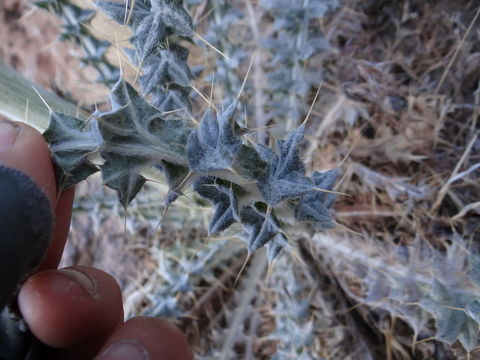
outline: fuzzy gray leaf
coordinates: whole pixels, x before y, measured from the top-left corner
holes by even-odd
[[[183,0],[150,0],[152,7],[152,12],[159,14],[163,17],[163,21],[170,33],[173,33],[183,37],[192,37],[194,29],[193,22],[188,13],[183,7]]]
[[[278,221],[272,213],[268,214],[259,203],[255,205],[243,208],[240,213],[240,218],[241,222],[244,227],[244,232],[243,236],[246,240],[248,245],[248,251],[253,252],[262,247],[270,241],[276,236],[282,232]]]
[[[149,158],[154,164],[164,160],[175,163],[186,156],[185,146],[186,140],[191,131],[181,120],[168,120],[164,118],[161,111],[150,105],[125,81],[119,80],[112,90],[110,96],[112,110],[99,115],[99,127],[105,142],[104,152],[117,152],[126,156],[135,156]]]
[[[214,205],[215,211],[209,225],[209,235],[217,233],[224,230],[239,220],[237,196],[234,191],[234,185],[217,179],[211,176],[199,178],[194,184],[193,188],[197,193]]]
[[[195,171],[212,171],[229,169],[235,158],[235,154],[242,144],[240,139],[236,135],[234,131],[234,123],[235,125],[234,115],[236,107],[235,102],[230,105],[217,116],[215,112],[208,110],[204,118],[187,140],[187,150],[190,168]]]
[[[54,161],[57,166],[57,185],[59,189],[65,189],[70,187],[85,179],[99,169],[90,160],[102,144],[102,139],[96,121],[82,121],[72,116],[56,112],[52,112],[50,116],[49,126],[43,135],[49,144]]]
[[[277,205],[278,203],[287,199],[295,199],[300,197],[312,190],[314,186],[311,180],[305,176],[305,168],[303,163],[300,158],[298,148],[303,139],[304,124],[290,134],[287,140],[283,140],[277,141],[277,146],[279,150],[279,154],[274,155],[268,168],[267,175],[258,182],[258,186],[266,202],[271,206]]]
[[[120,203],[121,203],[125,209],[145,184],[146,180],[143,176],[138,174],[148,161],[144,158],[126,157],[111,153],[104,153],[103,156],[105,161],[101,168],[104,183],[109,187],[117,191]]]
[[[165,90],[160,87],[156,87],[153,92],[151,101],[152,105],[165,112],[173,111],[183,109],[190,109],[191,106],[188,97],[188,90],[181,88],[176,88],[173,86]]]
[[[275,238],[270,241],[266,244],[267,250],[267,257],[270,264],[276,259],[287,246],[287,240],[283,234],[277,234]]]
[[[304,195],[296,207],[295,212],[295,220],[302,221],[313,222],[317,228],[323,228],[333,226],[332,217],[328,209],[331,207],[335,199],[335,195],[321,191],[322,190],[332,190],[338,175],[338,169],[332,169],[323,173],[315,172],[312,176],[312,180],[318,189],[311,191]]]
[[[450,345],[454,343],[458,338],[467,351],[471,351],[476,345],[478,340],[479,325],[475,320],[468,316],[464,310],[468,302],[468,298],[460,293],[456,294],[440,282],[435,279],[433,285],[432,291],[427,294],[420,302],[420,306],[432,314],[436,321],[436,338]]]
[[[235,158],[233,163],[235,168],[241,168],[242,175],[246,178],[250,180],[256,180],[263,177],[265,174],[267,166],[267,161],[264,161],[259,153],[256,148],[249,146],[245,145],[241,145],[238,149],[235,154]]]
[[[187,59],[189,54],[188,49],[181,46],[172,44],[169,48],[169,50],[160,50],[157,54],[148,56],[144,61],[142,67],[144,74],[140,79],[140,83],[144,94],[149,94],[155,87],[165,85],[172,83],[184,87],[190,86],[191,75],[190,70],[187,64]]]
[[[135,30],[131,41],[134,45],[138,55],[142,59],[143,59],[150,55],[155,49],[165,42],[168,35],[167,28],[162,20],[162,16],[158,14],[151,14],[143,19],[139,25]]]
[[[150,105],[126,82],[120,80],[114,87],[110,95],[112,110],[98,115],[100,130],[104,139],[104,145],[101,155],[107,160],[102,167],[106,184],[118,191],[120,199],[123,199],[124,205],[129,203],[144,182],[143,178],[138,175],[142,166],[155,165],[161,165],[162,160],[174,163],[185,157],[185,143],[190,130],[180,121],[164,119],[160,111]],[[129,178],[122,181],[117,179],[126,176],[127,173]]]
[[[133,29],[134,34],[131,40],[135,47],[137,54],[140,59],[144,59],[156,49],[164,44],[168,36],[175,34],[184,37],[191,37],[193,34],[193,23],[190,17],[183,7],[183,0],[151,0],[151,7],[149,8],[142,2],[135,3],[130,23],[127,25]],[[125,7],[122,3],[118,3],[107,1],[99,1],[95,3],[101,9],[110,17],[122,25],[126,18]]]
[[[130,23],[126,24],[130,27],[135,28],[140,24],[142,20],[150,14],[150,7],[141,1],[135,1],[135,7],[131,10],[127,8],[128,14],[126,11],[125,4],[121,2],[109,1],[96,1],[95,4],[98,7],[109,17],[118,23],[123,24],[128,17],[129,12],[131,11]]]
[[[189,173],[189,169],[185,167],[167,162],[168,161],[161,161],[161,169],[165,176],[169,186],[169,190],[164,200],[164,203],[167,208],[179,197],[182,195],[181,189],[181,185],[183,184]]]

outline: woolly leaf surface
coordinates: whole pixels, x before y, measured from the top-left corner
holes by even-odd
[[[142,20],[150,14],[150,7],[141,1],[135,1],[135,7],[132,9],[128,9],[128,14],[126,14],[126,9],[125,4],[121,2],[109,1],[96,1],[95,4],[98,7],[109,17],[115,21],[120,24],[124,24],[125,19],[127,19],[129,13],[131,12],[130,22],[127,25],[134,28],[138,26]]]
[[[166,161],[161,161],[161,169],[164,174],[168,184],[169,190],[164,200],[164,203],[166,207],[170,206],[176,199],[182,195],[181,186],[185,181],[189,173],[189,168],[170,163]]]
[[[315,172],[312,176],[312,180],[317,189],[310,191],[302,197],[295,210],[295,219],[298,221],[305,221],[314,223],[319,228],[332,226],[332,217],[328,209],[332,206],[336,196],[333,194],[321,191],[322,190],[327,190],[331,191],[334,185],[338,175],[338,169],[333,169],[323,173]]]
[[[100,130],[104,139],[104,146],[102,150],[102,157],[107,160],[102,167],[105,184],[118,191],[119,197],[125,205],[131,201],[145,181],[139,174],[143,166],[152,165],[161,165],[162,160],[177,162],[185,157],[185,143],[190,130],[181,121],[164,119],[160,111],[150,105],[126,82],[120,80],[114,87],[110,95],[112,110],[98,115]],[[129,179],[123,181],[118,179],[128,175]]]
[[[132,201],[143,186],[146,181],[144,177],[139,174],[143,167],[147,161],[145,158],[127,157],[112,153],[104,153],[102,155],[105,161],[102,167],[102,174],[104,183],[109,187],[117,191],[117,193],[120,203],[126,208],[128,204]]]
[[[150,93],[158,86],[164,86],[173,83],[183,87],[187,87],[190,86],[191,75],[190,70],[187,64],[188,53],[189,55],[188,49],[178,45],[172,44],[168,50],[161,50],[157,53],[147,56],[143,62],[142,71],[143,69],[143,74],[140,78],[140,83],[144,96]]]
[[[287,199],[295,199],[300,197],[312,190],[314,186],[311,180],[305,176],[305,168],[303,163],[300,158],[298,148],[303,139],[304,126],[302,125],[291,133],[286,140],[277,141],[277,145],[279,153],[274,155],[268,167],[267,174],[263,178],[258,181],[258,186],[265,200],[270,206],[274,206]]]
[[[188,96],[189,91],[185,89],[181,88],[176,88],[173,86],[166,90],[160,87],[155,88],[152,93],[152,99],[151,101],[152,105],[165,112],[178,110],[181,109],[190,109],[191,106],[189,101]]]
[[[257,204],[252,206],[248,206],[242,209],[240,213],[240,219],[244,228],[244,232],[243,236],[246,240],[248,245],[248,251],[252,252],[264,246],[281,232],[280,225],[278,221],[272,213],[268,214],[265,209],[263,209]]]
[[[177,163],[181,160],[186,164],[185,142],[191,130],[180,120],[168,120],[164,118],[161,111],[150,105],[125,81],[119,80],[112,90],[110,96],[112,110],[98,115],[100,130],[105,141],[104,152],[116,152],[125,156],[136,156],[150,159],[154,164],[158,164],[161,160]]]
[[[234,185],[217,179],[211,176],[199,178],[194,184],[193,188],[197,193],[209,201],[214,206],[215,210],[209,225],[209,235],[217,233],[224,230],[239,220],[238,207],[238,200],[234,190]]]
[[[215,112],[208,110],[204,118],[197,127],[191,134],[187,142],[187,150],[190,168],[195,171],[211,171],[229,169],[234,160],[236,151],[241,147],[241,140],[237,137],[234,131],[234,116],[236,105],[235,102],[230,105],[217,116]]]
[[[432,289],[420,302],[420,306],[432,314],[435,319],[437,328],[436,337],[440,340],[445,342],[450,345],[454,343],[458,338],[467,351],[471,351],[476,345],[478,338],[479,325],[475,320],[469,317],[465,311],[466,305],[469,301],[468,297],[460,291],[457,293],[453,292],[438,280],[434,279]]]
[[[49,144],[54,161],[57,166],[57,184],[59,189],[65,189],[70,187],[85,179],[99,169],[90,160],[102,144],[102,139],[96,121],[82,121],[72,116],[56,112],[51,112],[49,126],[43,135]]]
[[[139,58],[143,59],[149,55],[160,46],[164,44],[168,36],[175,34],[185,37],[191,37],[193,34],[193,23],[190,17],[183,7],[183,1],[169,0],[152,0],[150,8],[141,2],[136,3],[132,13],[131,20],[128,25],[132,28],[134,34],[131,40],[135,47]],[[126,17],[124,4],[105,1],[100,1],[95,4],[100,8],[110,17],[122,25]]]

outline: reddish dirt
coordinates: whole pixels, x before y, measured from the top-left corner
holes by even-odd
[[[97,85],[92,85],[91,81],[96,77],[94,69],[81,68],[78,59],[81,55],[81,50],[69,43],[58,40],[60,31],[61,21],[55,16],[46,11],[34,7],[23,0],[1,0],[0,5],[0,40],[0,60],[13,67],[33,82],[51,90],[66,98],[72,98],[82,106],[93,104],[103,97],[104,92],[102,88]]]

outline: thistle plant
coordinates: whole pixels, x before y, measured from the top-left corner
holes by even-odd
[[[314,56],[328,48],[318,20],[338,3],[334,0],[262,0],[254,3],[261,35],[248,40],[229,30],[244,27],[253,11],[241,2],[189,0],[188,5],[206,4],[200,37],[181,0],[98,1],[97,6],[111,18],[131,30],[130,46],[122,50],[138,70],[137,79],[128,84],[119,70],[106,61],[107,42],[95,40],[89,30],[94,11],[80,9],[66,0],[44,0],[36,3],[57,13],[64,21],[63,38],[74,41],[86,51],[83,62],[98,69],[100,81],[112,86],[109,111],[104,103],[87,119],[51,111],[50,125],[45,134],[57,165],[59,189],[67,188],[100,171],[103,183],[116,191],[119,201],[112,202],[110,189],[77,200],[76,211],[99,212],[100,202],[112,212],[126,216],[126,233],[147,220],[151,244],[131,244],[148,252],[153,263],[146,261],[141,284],[128,281],[125,289],[127,314],[139,313],[176,318],[181,325],[202,324],[198,358],[271,358],[276,359],[379,358],[378,345],[385,341],[385,351],[391,358],[432,358],[463,349],[472,355],[477,351],[480,326],[479,261],[475,233],[429,235],[433,220],[446,221],[456,232],[476,221],[476,121],[475,113],[460,131],[458,113],[464,120],[475,107],[468,99],[460,112],[457,100],[450,106],[437,99],[443,88],[459,89],[454,79],[476,79],[476,57],[464,51],[448,46],[437,52],[438,37],[432,36],[426,61],[424,48],[407,75],[378,61],[382,55],[397,58],[399,67],[415,53],[409,41],[405,54],[397,56],[404,45],[389,36],[401,36],[406,23],[410,34],[413,19],[427,19],[435,7],[428,3],[386,7],[387,16],[362,14],[364,4],[347,4],[354,10],[334,21],[335,37],[348,39],[348,44],[372,44],[355,31],[378,20],[393,19],[397,7],[402,9],[397,33],[389,32],[386,49],[372,46],[374,57],[365,69],[406,80],[409,105],[384,112],[381,98],[374,102],[371,123],[375,138],[364,141],[362,155],[353,153],[345,163],[356,180],[341,184],[358,197],[337,214],[342,217],[362,217],[358,223],[365,234],[374,227],[377,239],[318,231],[335,225],[330,210],[336,196],[332,190],[338,176],[338,169],[307,174],[301,159],[303,135],[310,130],[305,123],[297,127],[307,110],[308,98],[323,76]],[[15,119],[24,119],[25,97],[29,98],[30,118],[45,118],[35,98],[31,84],[24,83],[16,89],[15,75],[0,65],[0,82],[13,84],[4,88],[0,108],[18,107]],[[215,56],[202,80],[215,86],[212,98],[199,105],[201,90],[189,53],[196,43]],[[350,78],[362,78],[362,73],[342,64],[350,62],[356,67],[370,57],[350,45],[334,67],[342,68],[327,81],[337,90]],[[206,232],[195,233],[198,239],[168,242],[152,230],[161,220],[167,229],[191,226],[207,228],[208,242],[200,244]],[[430,132],[449,135],[436,139],[440,145],[411,145],[406,136],[394,135],[401,126],[410,133]],[[356,93],[347,91],[328,113],[337,119],[340,106],[366,114],[371,106],[349,98]],[[259,63],[252,62],[252,74],[260,74],[261,88],[241,79],[254,44]],[[431,72],[421,68],[429,61],[448,65],[433,97],[423,94],[435,81],[439,67],[433,64]],[[352,122],[347,130],[323,139],[333,148],[343,136],[364,138]],[[75,114],[76,108],[40,91],[52,108]],[[376,96],[390,83],[386,79],[370,82],[359,87]],[[431,207],[437,183],[448,170],[450,158],[455,168]],[[279,254],[294,247],[295,240],[307,238],[312,242],[297,241],[301,264]],[[265,147],[267,136],[258,136],[260,131],[287,136]],[[461,22],[454,21],[448,43],[457,44]],[[475,138],[459,157],[465,131]],[[244,239],[250,259],[243,269],[244,246],[229,237]],[[360,330],[367,325],[377,337],[373,344]],[[468,80],[455,97],[474,89]],[[471,25],[461,41],[466,45],[473,36]],[[405,126],[407,117],[428,127]],[[331,125],[332,132],[339,128],[324,120],[317,133]],[[399,227],[421,224],[404,235]],[[383,143],[401,141],[403,146],[383,147]],[[444,140],[454,132],[452,149]],[[401,172],[394,175],[396,161],[402,162]],[[201,312],[202,320],[187,323]],[[101,228],[103,217],[91,226]],[[279,124],[275,131],[264,125]],[[440,36],[450,32],[441,26]],[[465,184],[453,184],[465,176]],[[256,130],[247,128],[246,124],[256,124]],[[450,64],[446,54],[455,54]],[[421,168],[429,168],[425,179]],[[204,298],[202,291],[215,294]],[[404,177],[418,170],[418,176]],[[393,130],[385,138],[379,134]],[[395,126],[388,125],[393,115]]]
[[[237,72],[243,60],[247,58],[247,54],[246,49],[236,45],[231,38],[232,31],[245,17],[244,11],[240,8],[232,4],[225,0],[220,0],[211,5],[211,14],[208,19],[208,28],[205,34],[203,35],[208,44],[218,49],[221,54],[216,53],[216,60],[213,74],[209,74],[206,78],[207,81],[213,81],[220,86],[225,96],[230,97],[234,97],[241,85],[241,80]],[[200,40],[199,45],[203,45]],[[205,50],[209,50],[208,45]]]
[[[276,141],[276,149],[249,143],[246,135],[250,132],[235,121],[238,98],[227,99],[221,111],[212,105],[197,124],[177,113],[166,112],[156,107],[156,97],[150,103],[128,83],[121,79],[113,87],[110,94],[111,110],[106,112],[96,111],[87,122],[59,113],[52,113],[50,124],[44,135],[50,145],[54,160],[58,166],[58,185],[61,190],[85,179],[97,170],[101,170],[104,183],[116,191],[122,205],[126,208],[148,180],[142,173],[149,168],[159,169],[165,176],[170,190],[164,200],[166,209],[191,186],[194,191],[209,201],[215,210],[209,226],[209,236],[219,233],[235,223],[243,224],[242,238],[247,242],[250,253],[268,244],[272,260],[288,242],[287,228],[303,226],[312,230],[331,226],[333,222],[328,209],[334,200],[331,191],[336,178],[336,170],[307,176],[299,152],[305,128],[304,124],[292,132],[287,139]],[[126,12],[123,5],[115,2],[101,1],[96,4],[117,22],[127,21],[133,32],[131,40],[134,47],[130,57],[137,59],[144,72],[140,80],[146,90],[158,88],[170,92],[172,79],[179,83],[178,78],[183,78],[185,86],[189,78],[185,51],[183,56],[178,56],[179,47],[170,45],[172,37],[191,39],[194,30],[191,19],[180,1],[139,1]]]
[[[478,300],[480,280],[478,266],[480,260],[478,254],[461,238],[454,233],[445,245],[446,251],[437,250],[427,246],[419,240],[408,246],[367,246],[356,241],[356,250],[352,252],[351,239],[316,235],[313,241],[320,253],[327,249],[329,253],[325,259],[338,276],[341,285],[350,296],[361,303],[367,304],[379,310],[383,310],[395,317],[402,319],[410,325],[414,333],[414,342],[427,338],[436,339],[451,346],[458,340],[467,352],[471,352],[478,344],[480,324],[480,304]],[[361,291],[352,291],[348,285],[348,279],[354,279],[361,283]],[[431,326],[430,320],[434,320],[435,330]]]
[[[329,321],[325,315],[321,313],[321,309],[312,310],[312,300],[316,292],[315,288],[311,288],[312,281],[305,268],[299,269],[290,261],[286,261],[282,258],[282,268],[289,270],[274,273],[275,278],[272,278],[272,291],[275,296],[275,304],[272,310],[276,323],[276,329],[268,336],[277,342],[276,354],[271,358],[276,360],[287,359],[293,359],[310,360],[319,359],[321,346],[315,343],[317,340],[317,334],[323,330]]]
[[[217,280],[213,271],[234,254],[238,253],[243,249],[239,246],[227,240],[219,240],[206,245],[195,239],[191,244],[186,244],[178,240],[170,245],[156,245],[149,249],[150,256],[155,262],[156,269],[152,272],[145,273],[145,282],[142,286],[142,295],[139,299],[136,286],[127,286],[126,295],[127,311],[138,311],[138,305],[131,302],[141,302],[146,303],[144,314],[148,316],[159,316],[167,318],[178,319],[189,315],[192,307],[192,300],[200,291],[200,283],[213,285]]]
[[[265,70],[267,74],[267,86],[271,95],[271,100],[267,103],[269,118],[285,128],[287,133],[296,127],[301,117],[306,111],[305,105],[307,96],[312,88],[317,87],[321,80],[321,73],[308,67],[309,61],[321,52],[328,49],[328,44],[321,33],[320,27],[315,23],[329,11],[339,6],[337,0],[302,0],[296,1],[274,0],[261,0],[260,4],[273,18],[273,35],[264,38],[261,45],[270,53],[271,59]]]

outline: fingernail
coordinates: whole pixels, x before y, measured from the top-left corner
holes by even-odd
[[[71,269],[61,269],[61,272],[68,277],[74,281],[87,291],[92,296],[96,295],[96,283],[91,277],[84,273],[77,270]]]
[[[124,340],[113,344],[99,356],[98,360],[149,360],[151,359],[148,352],[144,347],[137,343],[129,340]]]
[[[7,150],[12,147],[15,142],[18,135],[19,130],[18,126],[9,121],[0,120],[0,152]]]

